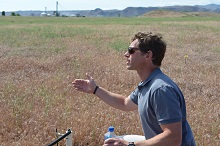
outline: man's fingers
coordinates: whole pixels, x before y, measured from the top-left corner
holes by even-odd
[[[82,86],[77,84],[73,84],[73,87],[78,91],[85,92],[87,90]]]
[[[75,84],[83,82],[83,79],[76,79],[71,83]]]
[[[73,82],[73,87],[77,88],[81,88],[83,87],[77,84],[74,84]]]

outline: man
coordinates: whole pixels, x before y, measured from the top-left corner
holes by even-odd
[[[108,139],[104,142],[104,146],[109,146],[113,145],[124,146],[130,145],[131,146],[181,146],[195,146],[194,138],[190,127],[186,119],[186,109],[184,97],[181,91],[175,83],[160,70],[161,63],[164,57],[166,50],[166,44],[161,35],[138,32],[133,38],[128,50],[124,55],[127,60],[127,70],[135,70],[140,77],[141,81],[136,89],[127,97],[107,91],[106,89],[97,86],[93,78],[88,75],[88,80],[77,79],[72,83],[76,90],[88,93],[92,93],[111,106],[124,111],[138,110],[146,140],[140,141],[130,144],[126,141],[122,139],[112,138]]]

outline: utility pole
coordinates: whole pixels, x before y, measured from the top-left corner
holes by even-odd
[[[58,0],[56,3],[56,16],[58,17],[59,16],[58,11]]]

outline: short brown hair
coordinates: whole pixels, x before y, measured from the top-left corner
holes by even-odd
[[[165,55],[166,49],[166,43],[163,39],[161,34],[154,34],[150,32],[149,33],[139,32],[137,33],[136,33],[132,39],[132,41],[138,39],[139,44],[139,48],[142,52],[146,53],[150,50],[151,50],[153,54],[153,58],[152,61],[154,65],[162,66],[161,65],[161,63]]]

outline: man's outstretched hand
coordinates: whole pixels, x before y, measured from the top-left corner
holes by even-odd
[[[87,78],[87,80],[83,79],[75,79],[72,83],[74,88],[79,91],[82,92],[89,93],[93,93],[96,87],[96,84],[93,78],[88,74],[86,74]]]

